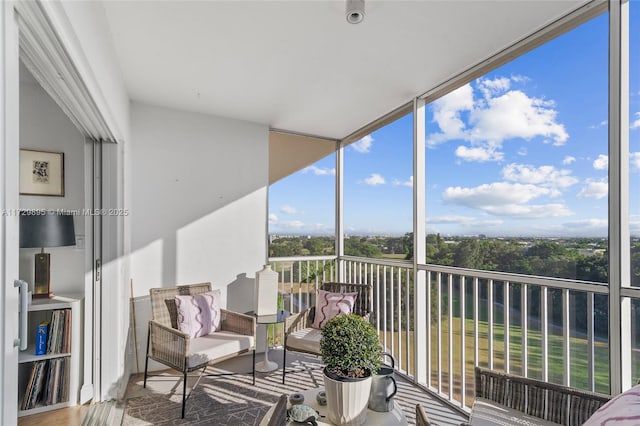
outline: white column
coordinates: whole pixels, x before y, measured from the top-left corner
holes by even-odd
[[[610,359],[610,391],[613,396],[631,387],[631,356],[630,299],[621,297],[621,288],[630,286],[630,246],[629,219],[629,77],[629,60],[628,1],[610,0],[609,5],[609,264],[609,337]]]
[[[335,252],[337,257],[336,272],[336,280],[339,282],[345,282],[344,261],[341,259],[344,254],[344,234],[343,211],[343,186],[344,178],[343,174],[344,166],[343,154],[344,152],[344,147],[342,142],[336,142],[335,163],[336,174],[335,183]]]
[[[427,367],[426,363],[428,347],[430,343],[427,339],[427,328],[431,322],[427,315],[427,292],[426,271],[419,271],[418,265],[426,263],[426,232],[425,221],[426,217],[425,206],[425,143],[426,134],[425,99],[415,99],[413,111],[413,143],[414,147],[413,164],[413,239],[414,297],[414,350],[415,378],[418,383],[427,385]]]

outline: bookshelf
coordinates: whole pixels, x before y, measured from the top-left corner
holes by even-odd
[[[28,345],[27,350],[19,352],[18,379],[18,417],[24,416],[76,405],[78,400],[80,370],[81,326],[82,317],[81,304],[83,297],[79,295],[57,295],[50,299],[33,299],[28,308],[29,325]],[[42,355],[35,355],[37,326],[44,321],[49,321],[48,334],[48,350]],[[28,407],[24,400],[35,391],[40,396],[31,398],[33,403]]]

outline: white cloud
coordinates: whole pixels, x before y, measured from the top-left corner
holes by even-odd
[[[381,185],[385,184],[385,179],[380,174],[374,173],[367,178],[363,181],[365,184],[373,186]]]
[[[284,205],[280,207],[280,212],[284,213],[285,214],[294,214],[298,213],[297,209],[291,206],[287,205]]]
[[[482,208],[493,205],[497,206],[502,205],[518,203],[525,203],[537,197],[544,195],[548,195],[550,191],[548,189],[539,187],[534,185],[513,184],[504,182],[498,182],[489,184],[483,184],[474,188],[450,187],[445,190],[443,194],[443,198],[445,202],[464,205],[468,207],[477,208]]]
[[[577,197],[581,198],[585,198],[602,199],[608,195],[608,182],[604,179],[600,180],[590,179],[585,180],[585,186],[581,189],[577,195]]]
[[[394,179],[391,183],[395,186],[400,186],[413,187],[413,176],[410,176],[408,180],[406,181],[401,181],[397,179]]]
[[[295,229],[299,229],[304,227],[305,226],[304,222],[298,220],[294,220],[292,221],[284,221],[279,223],[278,225],[283,228]]]
[[[495,148],[489,147],[473,147],[469,148],[466,146],[459,146],[455,152],[456,156],[466,161],[475,161],[479,162],[494,161],[499,161],[503,160],[504,156],[503,152],[496,152]]]
[[[608,168],[608,156],[602,154],[598,156],[598,157],[593,163],[593,167],[597,170],[607,170]]]
[[[590,125],[589,128],[592,129],[596,129],[607,126],[608,124],[608,120],[604,120],[595,125]]]
[[[498,77],[491,80],[482,78],[477,80],[477,85],[478,89],[482,92],[485,98],[488,99],[497,94],[502,93],[506,91],[510,88],[511,84],[511,79],[504,77]]]
[[[443,192],[443,199],[446,203],[459,205],[480,210],[496,216],[514,216],[524,218],[535,218],[565,216],[570,215],[571,211],[561,204],[553,204],[531,205],[527,203],[541,196],[554,195],[554,190],[530,184],[500,182],[485,184],[472,188],[450,187]]]
[[[495,206],[491,209],[487,209],[487,212],[497,215],[506,216],[511,216],[530,219],[536,218],[558,217],[571,215],[572,213],[565,205],[558,203],[551,203],[553,204],[531,205],[517,205]]]
[[[475,126],[470,133],[471,140],[486,140],[500,142],[513,138],[530,139],[537,136],[551,138],[555,145],[563,145],[569,137],[563,125],[556,122],[557,113],[553,108],[554,102],[536,98],[530,98],[524,92],[517,90],[512,90],[498,97],[492,98],[487,101],[486,107],[476,108],[471,112],[470,123]]]
[[[371,145],[374,140],[372,136],[370,135],[366,135],[368,136],[365,136],[359,140],[351,144],[351,147],[357,152],[362,153],[366,153],[370,152]]]
[[[635,129],[640,128],[640,112],[636,112],[635,115],[637,118],[631,123],[630,127],[631,129]]]
[[[480,220],[472,216],[446,215],[444,216],[436,216],[427,218],[426,223],[430,225],[437,224],[445,225],[452,224],[466,226],[495,226],[500,225],[504,223],[503,221],[498,219],[490,220]]]
[[[609,166],[609,159],[607,155],[601,154],[593,163],[594,169],[599,170],[607,170]],[[629,163],[632,170],[640,170],[640,152],[629,152]]]
[[[504,157],[500,151],[504,141],[516,138],[528,140],[538,137],[543,137],[557,145],[564,145],[569,137],[564,126],[557,121],[557,113],[554,102],[539,98],[530,97],[520,90],[511,89],[511,82],[522,82],[524,78],[520,76],[508,78],[501,77],[490,80],[480,79],[476,81],[476,88],[479,93],[479,97],[474,97],[474,91],[471,84],[465,85],[432,103],[433,119],[439,126],[441,133],[432,133],[427,142],[431,147],[452,140],[464,140],[472,145],[464,149],[458,148],[457,154],[467,161],[499,161]]]
[[[630,215],[629,221],[629,225],[630,231],[632,236],[636,236],[640,235],[640,216],[638,215]]]
[[[305,173],[310,172],[317,176],[323,176],[328,175],[335,176],[336,173],[335,168],[321,168],[314,165],[302,169],[302,173]]]
[[[562,162],[563,165],[568,165],[574,163],[576,160],[576,158],[572,156],[565,156],[565,157]]]
[[[278,221],[278,216],[272,213],[268,216],[269,223],[277,223]]]
[[[552,188],[566,188],[577,183],[578,179],[571,175],[571,171],[563,169],[559,170],[552,166],[546,165],[537,167],[530,165],[525,165],[512,163],[503,168],[502,172],[503,176],[506,180],[527,184],[534,184]]]
[[[603,219],[591,218],[593,219],[587,219],[576,221],[564,223],[563,226],[570,228],[583,229],[587,228],[596,229],[605,229],[609,226],[607,220]]]
[[[471,216],[448,215],[444,216],[440,216],[428,217],[427,218],[426,222],[430,224],[459,224],[470,223],[475,221],[475,217]]]
[[[465,124],[461,118],[461,112],[471,110],[474,104],[473,97],[473,91],[470,84],[466,84],[443,97],[433,102],[432,105],[434,116],[434,120],[439,126],[442,132],[439,134],[432,134],[429,140],[427,141],[429,145],[436,145],[452,139],[466,139],[466,135]]]
[[[522,147],[518,150],[517,154],[520,156],[525,156],[529,153],[528,152],[527,148],[523,147]]]
[[[518,75],[512,75],[511,78],[512,81],[516,83],[526,83],[530,81],[530,78],[526,76]]]

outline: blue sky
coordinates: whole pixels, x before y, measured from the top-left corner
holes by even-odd
[[[608,15],[604,14],[428,105],[426,164],[427,231],[450,235],[527,236],[607,236],[607,132],[607,72]],[[344,204],[346,233],[354,235],[401,235],[412,230],[412,118],[410,114],[345,148]],[[329,234],[333,232],[335,160],[332,155],[270,187],[270,234]],[[640,2],[633,0],[631,4],[630,107],[631,232],[640,236],[640,207],[637,196],[640,188],[640,44],[634,34],[640,23]]]

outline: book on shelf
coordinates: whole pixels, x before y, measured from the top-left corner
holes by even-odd
[[[47,343],[47,354],[70,353],[71,329],[71,309],[53,310],[49,329]]]
[[[40,405],[45,406],[57,404],[63,402],[68,401],[69,397],[70,358],[67,356],[48,360],[33,361],[29,380],[27,384],[20,409],[24,411],[32,409]]]
[[[35,350],[34,355],[45,355],[47,350],[47,343],[48,333],[49,321],[43,321],[38,325],[36,326],[35,345]]]
[[[48,374],[46,368],[48,364],[46,360],[34,362],[30,378],[23,400],[21,408],[23,410],[33,409],[39,401],[42,390],[46,381],[44,377]]]

